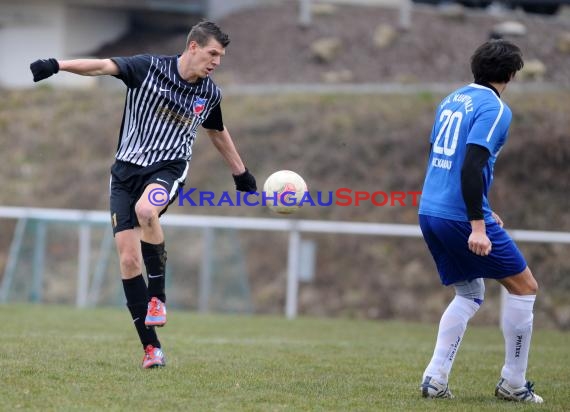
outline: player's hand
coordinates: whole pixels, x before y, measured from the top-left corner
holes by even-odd
[[[59,71],[59,64],[57,60],[53,58],[43,59],[37,60],[30,64],[30,69],[33,75],[34,82],[38,82],[51,76]]]
[[[470,251],[477,255],[482,256],[486,256],[490,254],[492,247],[491,242],[486,233],[478,231],[473,231],[470,235],[468,239],[468,246]]]
[[[243,192],[255,192],[257,189],[257,187],[255,178],[246,167],[246,171],[239,175],[232,175],[235,183],[236,189]]]
[[[505,225],[504,224],[502,220],[499,216],[499,215],[494,212],[492,212],[492,216],[493,218],[501,228]]]

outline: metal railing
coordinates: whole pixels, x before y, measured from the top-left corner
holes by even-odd
[[[286,293],[285,316],[291,319],[297,316],[298,302],[299,270],[301,233],[324,233],[421,238],[421,231],[417,225],[311,220],[299,220],[292,218],[258,218],[188,215],[169,215],[161,218],[161,224],[165,226],[219,229],[229,229],[288,232],[287,287]],[[18,253],[27,221],[33,219],[42,222],[72,222],[78,224],[79,254],[77,276],[76,307],[87,307],[88,296],[91,225],[109,224],[110,218],[108,212],[59,209],[24,208],[12,207],[0,207],[0,219],[18,219],[0,289],[0,303],[6,302],[13,275]],[[555,243],[570,244],[570,232],[515,230],[510,230],[510,235],[519,242]],[[42,242],[42,232],[41,227],[36,229],[36,242]],[[37,258],[37,264],[41,264],[41,253]],[[209,242],[205,236],[204,242]]]

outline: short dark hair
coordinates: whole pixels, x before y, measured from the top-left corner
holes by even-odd
[[[474,76],[475,82],[484,82],[507,83],[511,80],[512,76],[523,67],[524,63],[523,61],[522,52],[518,46],[506,40],[500,39],[490,40],[478,47],[471,58],[471,70]]]
[[[188,35],[186,43],[186,47],[187,49],[191,41],[195,41],[201,47],[205,46],[212,37],[217,41],[225,48],[230,42],[229,36],[225,33],[221,31],[220,27],[216,24],[210,21],[202,21],[197,24],[193,26]]]

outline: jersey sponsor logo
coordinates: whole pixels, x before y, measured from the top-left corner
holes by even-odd
[[[192,124],[193,117],[187,117],[181,114],[175,112],[165,106],[158,106],[156,112],[158,117],[164,120],[169,120],[181,125],[187,126]]]
[[[204,109],[206,105],[207,99],[203,98],[199,98],[197,97],[193,103],[193,112],[195,115],[199,115]]]

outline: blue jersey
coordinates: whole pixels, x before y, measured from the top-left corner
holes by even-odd
[[[490,153],[489,159],[483,170],[483,208],[485,222],[494,222],[488,200],[488,193],[493,180],[493,168],[499,152],[506,141],[512,117],[511,111],[508,107],[492,89],[478,84],[470,84],[453,92],[442,101],[437,110],[430,140],[432,147],[421,197],[419,209],[419,214],[459,221],[468,221],[466,206],[463,199],[461,187],[461,171],[468,144],[475,144],[486,148]]]

